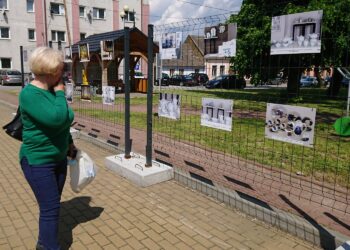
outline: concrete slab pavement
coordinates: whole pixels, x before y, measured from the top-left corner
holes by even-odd
[[[63,192],[60,229],[60,240],[64,249],[316,249],[318,248],[267,225],[230,208],[223,204],[200,193],[189,189],[172,180],[146,188],[138,188],[126,180],[117,176],[104,167],[104,157],[116,153],[90,143],[81,139],[77,139],[76,144],[91,155],[99,167],[97,178],[81,194],[76,194],[71,191],[68,178]],[[20,169],[18,161],[18,151],[20,144],[0,130],[0,249],[34,249],[38,231],[38,209],[33,195]],[[0,103],[0,124],[4,124],[11,119],[14,108]]]

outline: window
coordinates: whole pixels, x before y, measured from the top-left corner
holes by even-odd
[[[226,66],[222,65],[220,67],[220,75],[221,75],[225,74],[225,67]]]
[[[179,75],[184,75],[184,69],[179,69]]]
[[[34,0],[27,0],[27,12],[34,12]]]
[[[81,17],[85,17],[85,7],[83,6],[79,6],[79,16]]]
[[[0,9],[8,9],[8,0],[0,0]]]
[[[53,42],[57,42],[60,41],[65,42],[65,32],[61,31],[56,31],[52,30],[51,33],[51,37],[52,35],[51,39]]]
[[[93,18],[96,19],[105,19],[105,9],[93,8]]]
[[[129,12],[125,12],[125,21],[130,21],[131,22],[135,21],[135,12],[127,11]]]
[[[80,40],[81,40],[85,39],[86,35],[86,33],[80,33]]]
[[[170,69],[170,76],[173,76],[175,72],[175,69]]]
[[[53,14],[60,15],[64,15],[64,6],[63,4],[51,3],[50,4],[50,13]]]
[[[212,75],[213,77],[217,76],[217,66],[215,65],[213,66],[212,67]]]
[[[28,29],[28,39],[31,41],[35,41],[36,39],[35,29]]]
[[[9,39],[10,37],[10,32],[8,27],[0,27],[0,38],[5,39]]]
[[[6,69],[10,69],[11,67],[11,58],[0,58],[0,68]]]

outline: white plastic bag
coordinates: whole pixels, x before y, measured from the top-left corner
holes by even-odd
[[[89,156],[88,154],[83,151],[79,150],[78,151],[76,157],[76,159],[74,160],[69,161],[70,177],[70,184],[71,188],[74,192],[78,193],[90,183],[96,176],[97,168],[95,164]]]

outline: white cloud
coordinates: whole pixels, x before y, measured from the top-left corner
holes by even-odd
[[[183,20],[187,18],[192,18],[205,17],[218,14],[226,13],[230,11],[237,11],[239,10],[243,0],[185,0],[185,2],[181,1],[173,0],[150,0],[150,13],[151,15],[150,22],[156,25],[168,23],[178,22]],[[187,2],[193,3],[194,4],[185,3]]]

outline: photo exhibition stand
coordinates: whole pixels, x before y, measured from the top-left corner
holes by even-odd
[[[112,155],[105,158],[105,163],[108,168],[137,185],[141,187],[145,187],[172,179],[174,175],[172,168],[164,164],[152,160],[152,97],[153,85],[152,81],[153,77],[153,25],[148,25],[148,38],[147,42],[148,46],[147,50],[148,66],[147,106],[147,134],[146,157],[131,152],[130,125],[130,82],[129,78],[130,62],[130,31],[128,27],[125,27],[124,32],[124,70],[125,92],[125,154]]]

